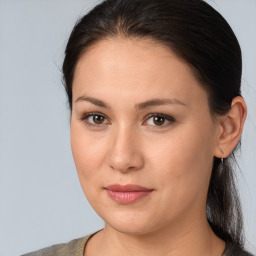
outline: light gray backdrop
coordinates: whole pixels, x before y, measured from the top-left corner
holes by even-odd
[[[0,0],[0,256],[12,256],[35,250],[56,243],[66,242],[95,231],[103,226],[103,222],[93,211],[86,200],[80,187],[72,157],[69,139],[69,114],[61,81],[61,68],[64,48],[69,34],[76,20],[101,1],[77,0]],[[239,183],[244,211],[247,240],[247,247],[256,254],[256,173],[255,169],[256,147],[256,48],[256,0],[208,0],[216,9],[221,12],[233,28],[242,46],[244,64],[243,83],[243,93],[248,105],[249,113],[243,137],[242,155],[239,159],[242,173],[239,177]]]

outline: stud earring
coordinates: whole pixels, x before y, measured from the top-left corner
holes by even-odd
[[[222,156],[221,160],[221,164],[223,164],[224,158]],[[220,150],[223,156],[224,152],[223,150],[222,150]]]

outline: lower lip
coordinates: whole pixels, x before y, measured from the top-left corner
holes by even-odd
[[[106,190],[108,194],[108,195],[111,199],[119,204],[131,204],[149,195],[152,191],[126,191],[128,192],[122,191],[118,191]]]

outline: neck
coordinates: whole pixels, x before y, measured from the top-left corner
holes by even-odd
[[[203,255],[207,256],[216,255],[221,256],[225,246],[225,243],[214,234],[208,224],[206,217],[203,222],[201,218],[200,220],[192,222],[180,224],[178,221],[170,227],[165,227],[146,234],[129,234],[117,231],[107,224],[104,229],[98,233],[93,237],[89,247],[90,253],[85,255],[106,255],[117,256],[121,255],[126,256],[130,255],[137,256],[156,256],[154,255],[177,256],[187,255],[194,256]]]

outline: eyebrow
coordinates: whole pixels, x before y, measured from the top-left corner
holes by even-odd
[[[136,110],[141,110],[154,106],[166,105],[170,105],[177,104],[182,106],[186,106],[188,105],[176,99],[152,99],[135,105]],[[75,103],[85,101],[89,102],[97,106],[110,109],[111,108],[108,104],[103,101],[96,98],[90,97],[80,96],[82,97],[78,97],[75,101]]]
[[[149,107],[163,105],[171,105],[176,104],[184,106],[188,106],[186,104],[176,99],[152,99],[147,101],[146,101],[142,103],[136,104],[135,107],[136,109],[141,110]]]
[[[110,106],[102,101],[103,100],[100,100],[96,98],[81,96],[82,97],[78,97],[75,101],[75,103],[85,101],[89,102],[97,106],[105,108],[110,108]]]

